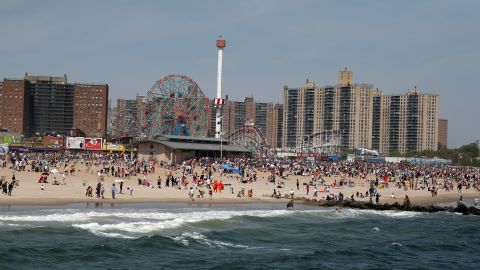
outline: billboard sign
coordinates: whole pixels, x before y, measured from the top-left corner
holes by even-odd
[[[125,146],[121,144],[116,144],[108,143],[106,144],[105,144],[103,148],[104,150],[115,151],[125,151]]]
[[[43,144],[48,148],[62,148],[64,145],[64,139],[60,137],[48,136],[44,136],[43,140]]]
[[[66,148],[71,149],[84,149],[85,142],[84,137],[67,137],[67,138],[66,142],[67,146]]]
[[[85,149],[90,150],[102,150],[103,139],[101,138],[85,138]]]
[[[5,143],[12,143],[13,141],[12,137],[10,136],[5,136],[2,138],[2,142]]]

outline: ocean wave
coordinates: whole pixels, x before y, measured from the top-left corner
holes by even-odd
[[[306,210],[244,210],[240,211],[230,210],[215,210],[188,212],[169,212],[159,211],[155,209],[143,209],[140,211],[137,209],[126,209],[122,211],[93,211],[83,212],[79,210],[68,209],[64,211],[58,210],[55,212],[38,212],[26,214],[21,214],[11,213],[0,216],[0,223],[13,223],[23,222],[38,223],[51,222],[72,224],[73,223],[98,222],[104,220],[114,220],[125,221],[138,220],[156,222],[166,222],[165,224],[168,228],[177,226],[179,224],[187,222],[193,223],[212,220],[227,220],[236,217],[247,216],[265,218],[294,215],[301,216],[307,216],[312,215],[316,216],[349,217],[356,217],[368,215],[384,216],[396,218],[409,217],[416,217],[426,213],[387,210],[383,211],[355,209],[341,209],[339,213],[330,208],[324,209]],[[174,220],[177,222],[169,223]]]
[[[62,213],[62,214],[32,215],[8,215],[0,216],[0,221],[21,222],[54,222],[52,221],[59,222],[74,222],[85,221],[89,219],[90,217],[84,213],[80,213],[66,214]]]
[[[120,236],[138,237],[180,227],[189,224],[217,220],[228,220],[235,217],[242,216],[267,217],[271,217],[294,214],[296,211],[278,210],[252,210],[250,211],[209,211],[197,212],[175,213],[170,212],[166,213],[103,213],[100,215],[95,214],[96,220],[87,223],[77,222],[72,224],[73,227],[89,231],[94,234],[100,236],[115,237],[107,233],[124,233]],[[119,221],[111,224],[112,217],[119,218],[126,218],[134,220],[142,220],[140,221]],[[92,218],[91,212],[89,217]],[[105,223],[106,219],[109,223]],[[82,221],[86,220],[82,218]]]
[[[185,232],[178,236],[170,238],[172,239],[176,242],[180,243],[186,246],[190,246],[190,241],[194,241],[200,244],[205,245],[211,247],[219,248],[223,249],[228,248],[233,248],[252,249],[256,249],[259,247],[251,247],[246,245],[236,244],[231,243],[223,241],[215,240],[211,240],[209,239],[204,235],[200,233],[196,232]]]
[[[407,211],[384,210],[384,211],[373,210],[357,209],[343,209],[338,213],[338,216],[348,218],[353,218],[367,216],[378,216],[394,218],[412,218],[422,216],[427,214],[427,213]]]
[[[415,217],[425,213],[393,211],[383,211],[352,209],[341,209],[339,213],[330,208],[299,210],[209,210],[175,209],[179,212],[163,209],[137,209],[127,208],[122,210],[112,209],[85,210],[77,209],[61,209],[33,212],[15,212],[0,216],[0,221],[7,227],[17,224],[36,226],[66,226],[88,231],[98,236],[117,238],[136,238],[158,234],[171,235],[177,229],[183,227],[190,229],[201,230],[199,223],[210,222],[206,227],[211,228],[211,221],[222,221],[230,220],[236,217],[246,217],[267,218],[287,216],[305,217],[344,218],[352,218],[374,216],[383,216],[393,218],[406,218]],[[223,226],[220,222],[219,226]]]
[[[187,220],[190,222],[197,222],[205,220],[224,220],[239,216],[270,217],[290,215],[300,212],[310,212],[308,211],[272,210],[258,210],[236,211],[209,211],[187,212],[153,212],[157,210],[152,209],[144,212],[138,212],[138,210],[133,210],[113,212],[107,212],[95,211],[71,213],[52,213],[50,214],[42,213],[26,215],[8,215],[0,216],[0,221],[15,222],[52,222],[50,221],[69,223],[75,223],[110,218],[139,219],[160,221],[176,219],[183,220]]]

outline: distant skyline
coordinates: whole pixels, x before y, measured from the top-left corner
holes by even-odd
[[[223,94],[234,100],[241,100],[247,95],[263,102],[282,102],[284,85],[299,87],[308,79],[319,85],[336,84],[338,71],[346,67],[354,72],[354,82],[373,84],[387,95],[405,93],[408,88],[417,87],[421,92],[440,95],[440,118],[449,119],[449,148],[472,142],[480,138],[478,73],[480,60],[480,18],[476,15],[480,9],[480,1],[444,1],[440,0],[396,1],[276,1],[272,0],[244,1],[4,1],[0,1],[0,77],[5,78],[21,78],[26,73],[33,75],[62,76],[66,73],[70,82],[109,83],[111,101],[121,98],[134,98],[136,94],[144,95],[156,80],[166,75],[179,73],[189,76],[198,83],[206,95],[211,98],[215,96],[217,55],[215,41],[220,34],[227,40],[224,56]]]

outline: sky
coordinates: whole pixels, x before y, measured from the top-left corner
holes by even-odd
[[[354,82],[373,84],[386,94],[403,94],[408,88],[417,87],[420,92],[440,95],[440,117],[449,119],[449,147],[456,147],[480,139],[479,79],[480,51],[480,1],[452,0],[402,0],[284,1],[280,0],[196,1],[177,0],[173,1],[70,1],[25,1],[1,0],[0,5],[0,78],[22,78],[26,71],[31,75],[62,76],[66,73],[70,82],[109,83],[111,101],[121,98],[130,99],[138,94],[145,95],[155,81],[168,74],[184,74],[196,81],[207,97],[214,98],[216,90],[217,49],[214,42],[220,34],[228,41],[224,52],[223,93],[228,95],[230,100],[242,100],[246,96],[252,96],[260,102],[283,102],[283,86],[300,87],[308,79],[319,85],[331,85],[337,83],[337,72],[345,67],[353,71]]]

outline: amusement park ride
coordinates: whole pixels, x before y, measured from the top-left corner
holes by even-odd
[[[146,99],[145,117],[144,128],[146,135],[151,138],[161,135],[173,135],[202,137],[207,135],[207,114],[209,106],[209,102],[196,82],[184,75],[169,75],[162,78],[155,83],[148,92]]]
[[[136,119],[134,114],[129,110],[123,110],[114,113],[114,120],[113,125],[115,128],[115,133],[120,137],[126,137],[134,135],[136,131]]]
[[[168,75],[155,82],[155,83],[147,93],[145,111],[145,115],[143,125],[146,136],[152,138],[162,135],[173,135],[203,137],[207,136],[208,126],[209,100],[204,94],[196,82],[184,75]],[[215,42],[218,49],[217,91],[217,96],[214,103],[216,108],[216,132],[215,137],[220,138],[222,131],[222,109],[224,102],[221,95],[222,67],[223,63],[223,49],[226,45],[226,41],[220,38]]]
[[[227,139],[231,144],[243,146],[250,150],[254,156],[259,157],[267,156],[268,152],[267,142],[261,130],[257,128],[252,124],[246,124],[245,126],[234,131]]]

